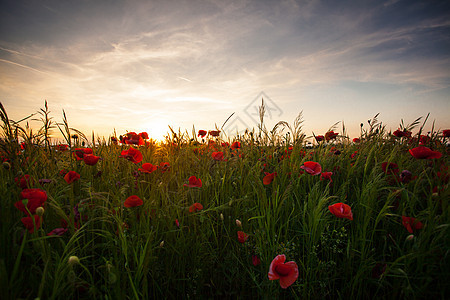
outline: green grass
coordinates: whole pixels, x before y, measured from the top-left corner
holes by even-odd
[[[393,137],[374,117],[367,130],[361,130],[360,143],[352,143],[343,130],[337,139],[306,148],[306,136],[301,133],[301,115],[294,121],[294,126],[281,122],[271,131],[265,130],[262,117],[258,132],[248,131],[237,139],[229,140],[224,136],[210,138],[214,144],[186,132],[170,132],[164,142],[135,146],[116,144],[104,139],[90,140],[80,132],[69,127],[65,113],[61,124],[55,124],[46,105],[40,112],[43,127],[35,133],[27,126],[9,119],[2,105],[0,114],[3,122],[0,149],[3,165],[0,169],[0,294],[6,299],[138,299],[183,298],[354,299],[382,298],[393,299],[447,299],[450,295],[450,229],[448,179],[448,148],[440,132],[433,132],[428,146],[444,154],[438,159],[415,159],[407,150],[418,146],[418,141]],[[26,174],[34,179],[30,187],[45,190],[48,196],[40,228],[30,234],[20,220],[26,215],[14,206],[22,190],[14,180]],[[288,289],[282,289],[279,283],[268,279],[269,264],[279,254],[285,254],[288,261],[296,261],[300,276]],[[394,176],[385,174],[381,166],[383,162],[397,163],[400,171],[409,170],[415,178],[410,183],[403,183]],[[332,171],[332,182],[301,172],[300,166],[310,160],[320,163],[323,172]],[[73,148],[90,147],[101,159],[94,167],[74,159]],[[349,204],[353,213],[353,220],[336,218],[327,207],[338,202]],[[158,165],[164,161],[170,164],[170,171],[147,174],[138,171],[144,162]],[[411,236],[402,223],[402,216],[415,217],[425,225]],[[121,152],[132,147],[144,154],[142,162],[135,164],[121,157]],[[63,152],[55,150],[56,141],[49,135],[59,128],[70,148]],[[63,169],[76,171],[82,177],[77,181],[68,185],[60,173]],[[145,204],[132,208],[124,207],[124,201],[131,195],[138,195]],[[185,187],[191,175],[202,180],[202,188]],[[53,229],[62,227],[65,222],[67,231],[61,236],[47,236]],[[270,185],[263,185],[264,172],[278,174]],[[214,151],[223,151],[226,161],[215,161],[210,154]],[[241,149],[232,149],[221,142],[241,141]],[[243,231],[250,236],[245,243],[238,242],[237,231]],[[196,202],[203,204],[203,210],[189,213],[189,207]],[[252,265],[253,254],[261,260],[261,265]],[[69,264],[70,256],[78,257],[79,263]],[[418,124],[418,120],[404,129],[411,130]],[[50,179],[51,183],[39,183],[38,179]],[[382,265],[386,270],[373,276]],[[240,220],[243,227],[237,227],[236,220]],[[25,148],[21,149],[19,142],[24,142]]]

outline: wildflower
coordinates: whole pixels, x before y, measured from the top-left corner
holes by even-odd
[[[125,199],[124,206],[128,208],[135,207],[143,205],[143,200],[138,197],[139,196],[133,195]]]
[[[316,141],[319,142],[323,141],[325,138],[323,135],[317,135],[319,136],[315,136]]]
[[[121,156],[134,163],[138,163],[142,161],[143,157],[141,152],[138,150],[130,147],[128,150],[124,150],[121,152]]]
[[[240,220],[236,219],[235,221],[237,226],[240,227],[242,227],[242,222]]]
[[[411,181],[412,179],[412,173],[408,170],[403,170],[400,174],[400,182],[405,183],[407,183]]]
[[[232,143],[231,148],[233,149],[237,149],[241,148],[241,143],[238,141],[236,141]]]
[[[443,155],[440,152],[431,150],[431,149],[424,146],[418,146],[418,147],[411,149],[409,149],[410,154],[415,158],[418,159],[432,159],[436,158],[437,159],[441,157]]]
[[[21,177],[16,177],[15,180],[16,184],[22,189],[26,189],[26,188],[31,186],[32,185],[34,181],[32,177],[29,175],[24,175]]]
[[[321,172],[320,180],[330,180],[328,181],[332,182],[332,178],[331,177],[333,173],[331,172],[323,172],[322,174]]]
[[[92,154],[86,154],[88,155],[84,155],[83,159],[86,165],[90,165],[92,166],[96,164],[100,158],[99,156],[96,156]]]
[[[429,143],[431,139],[429,136],[424,135],[420,135],[419,140],[419,145],[425,145]]]
[[[36,209],[43,206],[47,199],[47,195],[45,191],[40,189],[24,189],[21,193],[20,195],[21,199],[28,199],[26,200],[21,200],[15,203],[14,206],[21,211],[28,215],[36,213]],[[23,201],[27,202],[26,203],[25,205]]]
[[[66,228],[56,228],[54,229],[46,235],[49,236],[51,236],[56,235],[61,236],[69,230]]]
[[[304,170],[309,174],[314,176],[320,174],[322,169],[320,164],[316,162],[310,161],[306,161],[300,168]]]
[[[450,129],[446,129],[448,130],[444,130],[442,131],[443,137],[450,137]]]
[[[180,225],[178,219],[175,219],[175,224],[177,228],[180,228]]]
[[[202,187],[202,182],[200,178],[196,178],[195,176],[191,176],[190,178],[189,176],[189,184],[184,184],[184,186],[193,187]]]
[[[238,237],[238,241],[241,243],[245,243],[248,240],[249,236],[249,235],[242,231],[238,231],[237,233]]]
[[[64,180],[69,184],[80,179],[80,174],[74,171],[70,171],[64,176]]]
[[[139,136],[143,139],[149,139],[148,133],[146,132],[142,132],[138,134],[140,135]]]
[[[217,160],[218,161],[222,161],[224,160],[224,156],[223,152],[213,152],[212,155],[213,159]]]
[[[203,210],[203,205],[200,203],[196,203],[192,204],[189,208],[189,212],[191,213]]]
[[[334,131],[330,131],[326,133],[325,136],[326,141],[328,141],[332,139],[335,139],[338,135],[339,134],[334,132]]]
[[[162,173],[163,173],[169,170],[170,166],[171,165],[167,162],[161,162],[159,168],[161,169]]]
[[[218,137],[220,134],[220,130],[211,130],[210,129],[209,134],[214,137]]]
[[[35,228],[38,229],[40,228],[40,218],[38,215],[34,215],[33,218],[31,217],[30,216],[21,218],[21,221],[31,234],[32,233],[34,232]]]
[[[137,170],[144,173],[148,173],[149,174],[155,171],[158,167],[155,165],[150,164],[152,163],[144,163],[142,166],[142,168],[140,168]]]
[[[358,151],[356,151],[350,155],[350,159],[351,157],[352,159],[355,158],[358,153]]]
[[[414,230],[418,230],[422,228],[423,226],[423,224],[415,218],[411,217],[402,216],[402,223],[409,233],[413,233]]]
[[[385,174],[397,174],[399,170],[398,165],[394,163],[383,162],[382,165],[382,169]]]
[[[56,146],[56,150],[62,152],[67,151],[69,146],[66,144],[59,144]]]
[[[73,153],[74,157],[78,160],[83,160],[84,156],[88,154],[93,154],[93,150],[90,148],[75,148]]]
[[[198,132],[198,136],[202,138],[206,136],[207,132],[208,131],[203,130],[199,130]]]
[[[125,134],[127,135],[122,136],[121,142],[125,144],[127,144],[132,145],[130,144],[137,145],[144,145],[144,141],[141,135],[140,135],[135,132],[129,132]]]
[[[406,129],[402,131],[403,130],[398,129],[397,130],[393,132],[393,135],[397,137],[411,137],[411,132],[406,130]]]
[[[360,143],[361,140],[358,138],[353,138],[353,142],[356,143]]]
[[[263,184],[265,185],[269,185],[274,179],[277,175],[277,172],[271,173],[265,172],[265,177],[263,179]]]
[[[256,255],[252,255],[252,263],[255,267],[261,264],[261,262],[260,258]]]
[[[285,263],[286,257],[283,253],[282,255],[277,255],[273,260],[270,265],[268,275],[269,280],[280,280],[280,285],[284,290],[290,286],[297,280],[299,273],[297,264],[293,260]]]
[[[328,207],[331,213],[337,217],[340,218],[346,218],[350,220],[353,220],[353,216],[352,213],[351,208],[349,205],[342,203],[337,203]]]

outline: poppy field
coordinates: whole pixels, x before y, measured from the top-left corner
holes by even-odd
[[[147,132],[124,132],[103,138],[87,136],[71,126],[64,112],[60,122],[52,117],[46,103],[44,109],[19,121],[10,120],[4,107],[0,105],[1,126],[0,155],[2,160],[0,188],[0,292],[3,299],[208,299],[212,298],[277,299],[449,299],[450,262],[449,153],[450,130],[423,130],[428,118],[419,118],[407,126],[401,122],[397,130],[391,132],[375,117],[362,123],[359,136],[348,137],[344,126],[334,125],[326,132],[309,136],[302,132],[301,113],[293,123],[278,122],[272,130],[264,126],[264,104],[260,107],[261,122],[257,128],[233,137],[227,136],[221,127],[174,131],[170,127],[164,141],[153,141]],[[43,127],[33,131],[27,121],[38,118]],[[57,133],[63,136],[63,140],[52,137]]]

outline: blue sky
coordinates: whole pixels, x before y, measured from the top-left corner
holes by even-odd
[[[197,129],[213,129],[216,123],[219,127],[234,112],[227,131],[242,130],[244,126],[257,127],[248,110],[256,106],[261,95],[267,97],[273,113],[265,118],[269,128],[280,120],[292,122],[299,112],[303,111],[305,134],[323,134],[334,122],[343,121],[350,135],[355,137],[359,132],[359,124],[380,113],[379,120],[395,131],[402,118],[406,124],[430,112],[429,126],[435,120],[435,128],[450,129],[450,1],[217,1],[121,1],[2,1],[0,9],[0,99],[12,119],[17,120],[38,110],[46,99],[56,121],[61,121],[63,108],[72,126],[88,134],[110,135],[115,128],[118,134],[127,131],[145,131],[159,139],[168,129],[167,125],[191,131],[193,124]]]

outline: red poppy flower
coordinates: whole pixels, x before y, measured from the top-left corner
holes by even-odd
[[[265,172],[265,177],[263,179],[263,184],[265,185],[269,185],[274,179],[277,175],[277,172],[271,173]]]
[[[252,255],[252,264],[255,266],[257,266],[261,264],[261,262],[260,258],[256,255]]]
[[[61,236],[69,230],[66,228],[56,228],[54,229],[46,235],[49,236],[51,236],[56,235]]]
[[[331,172],[323,172],[322,174],[321,172],[320,180],[330,180],[328,181],[332,182],[332,178],[331,177],[333,173]]]
[[[60,151],[61,152],[67,151],[69,146],[66,144],[60,144],[56,146],[56,150]]]
[[[69,184],[80,179],[80,174],[76,173],[78,172],[73,171],[69,171],[64,177],[65,181]]]
[[[241,243],[245,243],[248,240],[249,236],[249,235],[242,231],[238,231],[237,233],[238,237],[238,241]]]
[[[128,150],[124,150],[121,152],[121,156],[134,163],[138,163],[142,161],[143,159],[142,153],[138,150],[133,148],[129,148]]]
[[[360,139],[358,138],[354,138],[353,141],[355,143],[360,143]]]
[[[232,149],[236,149],[241,148],[241,143],[238,141],[236,141],[232,143],[231,147]]]
[[[431,139],[429,136],[424,135],[420,135],[419,140],[419,145],[425,145],[429,143]]]
[[[96,156],[92,154],[88,154],[84,156],[83,159],[86,165],[90,165],[92,166],[96,164],[100,158],[99,156]]]
[[[422,228],[423,226],[423,224],[419,221],[412,217],[410,217],[402,216],[402,223],[404,227],[409,231],[407,232],[413,233],[414,230],[418,230]]]
[[[43,206],[47,199],[47,195],[45,191],[40,189],[25,189],[21,192],[20,197],[21,199],[27,199],[28,201],[26,208],[22,200],[19,201],[14,204],[15,207],[29,216],[30,215],[27,210],[28,209],[29,210],[31,214],[35,214],[37,208]]]
[[[140,135],[139,136],[143,139],[149,139],[148,133],[146,132],[142,132],[138,134]]]
[[[222,161],[224,160],[224,156],[223,152],[213,152],[212,155],[213,159],[217,160],[218,161]]]
[[[190,178],[189,176],[189,184],[184,184],[184,186],[193,187],[202,187],[202,182],[200,178],[196,178],[195,176],[191,176]]]
[[[199,130],[198,132],[198,136],[202,138],[206,136],[207,132],[208,131],[203,130]]]
[[[393,132],[393,135],[397,137],[411,137],[411,133],[412,134],[410,131],[397,129],[397,130]]]
[[[331,213],[337,217],[340,218],[346,218],[350,220],[353,220],[353,216],[352,213],[351,208],[349,205],[342,203],[337,203],[328,207]]]
[[[280,280],[280,285],[284,290],[290,286],[297,280],[299,273],[297,264],[293,260],[285,263],[286,257],[283,253],[282,255],[277,255],[273,260],[270,265],[268,275],[269,280]]]
[[[432,159],[436,158],[437,159],[441,157],[442,155],[443,154],[437,151],[434,151],[429,148],[422,146],[418,146],[418,147],[411,149],[409,149],[410,154],[415,158],[418,159]]]
[[[78,160],[83,160],[84,156],[85,155],[89,154],[93,154],[93,150],[90,148],[75,148],[73,153],[74,157]]]
[[[326,133],[325,136],[326,141],[328,141],[332,139],[335,139],[338,135],[339,134],[334,132],[334,131],[330,131]]]
[[[125,199],[124,206],[128,208],[135,207],[143,205],[143,200],[138,197],[139,196],[133,195]]]
[[[355,158],[358,153],[358,151],[356,151],[350,155],[350,159],[351,157],[352,159]]]
[[[142,168],[139,168],[138,171],[145,173],[151,173],[155,171],[158,167],[155,165],[150,164],[152,163],[144,163],[142,166]]]
[[[127,144],[140,145],[144,145],[144,141],[141,135],[140,135],[135,132],[128,132],[121,138],[121,142]]]
[[[316,136],[315,137],[316,141],[319,142],[323,141],[325,138],[323,135],[318,135]]]
[[[220,134],[220,130],[210,130],[209,133],[211,136],[218,137]]]
[[[385,174],[397,174],[399,171],[398,165],[394,163],[383,162],[382,165],[382,169]]]
[[[178,229],[180,226],[178,219],[175,219],[175,224]]]
[[[33,233],[35,228],[38,229],[40,228],[40,217],[36,215],[34,215],[33,218],[31,217],[30,216],[21,218],[21,221],[31,234],[32,233]],[[33,220],[34,218],[34,222],[33,224]]]
[[[310,161],[306,161],[300,168],[306,171],[308,174],[313,175],[317,175],[321,173],[322,169],[320,164],[316,162]]]
[[[159,167],[163,173],[167,171],[169,171],[170,165],[168,162],[161,162]]]
[[[192,204],[189,208],[189,212],[191,213],[203,210],[203,205],[200,203],[196,203]]]
[[[448,130],[443,130],[442,134],[443,134],[444,137],[450,137],[450,129],[446,129]]]
[[[15,180],[16,184],[22,189],[26,189],[26,188],[31,186],[34,182],[33,178],[29,175],[24,175],[21,177],[16,177]]]

